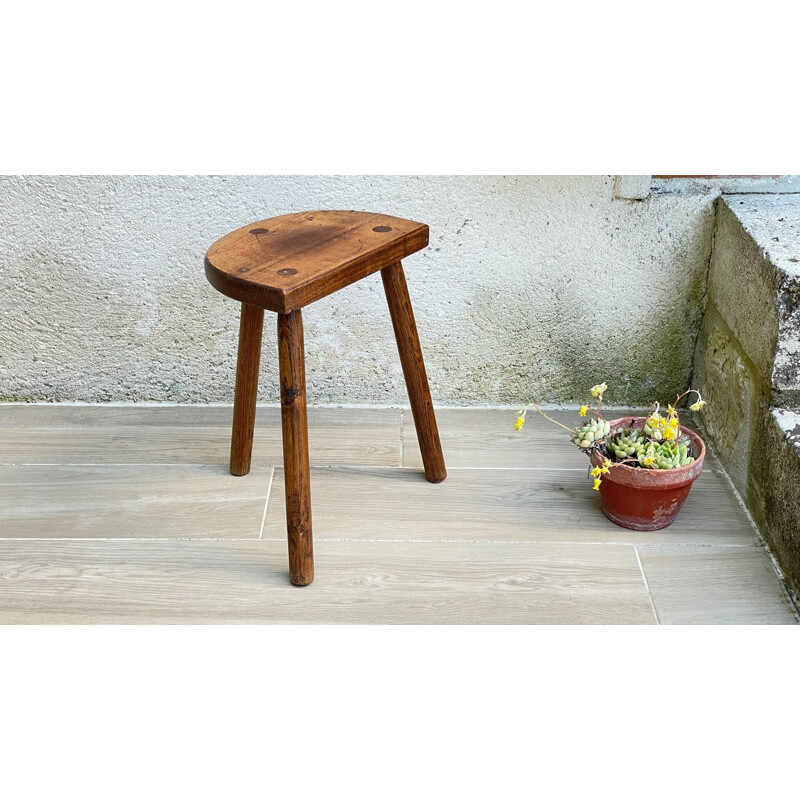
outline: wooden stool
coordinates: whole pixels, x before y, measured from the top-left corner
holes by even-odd
[[[428,225],[390,216],[352,211],[318,211],[284,215],[254,223],[227,234],[210,247],[205,259],[205,274],[215,289],[242,303],[232,434],[230,469],[234,475],[245,475],[250,471],[264,309],[277,312],[286,508],[291,583],[299,586],[310,584],[314,577],[305,385],[304,345],[301,308],[369,275],[380,270],[389,307],[427,479],[435,484],[445,479],[446,471],[420,345],[401,260],[428,245]]]

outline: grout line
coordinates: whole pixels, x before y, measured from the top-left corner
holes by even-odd
[[[35,407],[52,409],[65,408],[86,408],[103,409],[107,408],[142,409],[174,408],[183,409],[223,408],[233,410],[232,402],[210,402],[182,403],[154,401],[34,401],[2,401],[0,405],[0,410],[4,407]],[[315,403],[308,406],[308,410],[317,409],[334,410],[339,409],[372,410],[395,409],[410,410],[410,406],[405,402],[384,404],[376,403],[340,403]],[[513,413],[519,410],[519,404],[451,404],[434,401],[435,410],[476,411],[509,411]],[[580,404],[560,403],[539,403],[540,408],[551,411],[578,412]],[[604,405],[603,409],[614,412],[646,412],[647,407],[624,405]],[[281,405],[279,401],[257,403],[256,409],[280,409]]]
[[[102,408],[119,407],[128,409],[143,408],[180,408],[195,409],[208,407],[234,409],[231,402],[214,402],[182,403],[155,401],[18,401],[2,401],[0,407],[37,407],[55,409],[62,407]],[[307,408],[336,409],[399,409],[410,410],[410,406],[405,402],[384,404],[374,403],[342,403],[314,403]],[[519,404],[448,404],[435,401],[435,408],[445,410],[518,410]],[[549,410],[579,411],[579,404],[567,404],[539,403],[540,407]],[[280,409],[282,404],[278,401],[272,402],[258,402],[255,407]],[[604,409],[615,411],[636,411],[637,407],[604,405]]]
[[[541,467],[535,466],[523,467],[501,466],[447,466],[448,472],[486,471],[523,472],[577,472],[586,473],[590,467],[588,463],[583,467]],[[343,471],[362,470],[390,470],[420,473],[423,469],[423,464],[407,466],[394,466],[382,464],[331,463],[325,464],[319,463],[310,465],[310,469],[323,469]],[[717,473],[716,468],[710,468],[702,472]],[[282,468],[282,464],[276,464],[275,468]]]
[[[654,602],[652,595],[646,576],[639,554],[638,549],[635,545],[632,545],[634,550],[639,567],[646,589],[655,618],[658,625],[661,624]]]
[[[327,464],[311,464],[310,469],[322,469],[340,471],[368,470],[383,471],[389,470],[413,473],[421,473],[424,468],[422,464],[409,466],[394,466],[383,464],[364,464],[331,463]],[[479,467],[447,466],[448,472],[485,471],[554,472],[578,472],[587,473],[588,463],[586,467],[568,467],[564,468],[552,467]],[[274,468],[283,469],[282,464],[276,464]]]
[[[162,462],[65,462],[0,462],[0,466],[17,467],[145,467],[153,468],[166,467],[196,467],[219,468],[224,465],[205,462],[178,462],[174,463]],[[402,470],[416,473],[422,469],[422,465],[417,466],[353,463],[319,463],[310,463],[310,469],[331,469]],[[448,466],[448,470],[459,471],[501,470],[508,471],[555,471],[586,472],[586,467],[569,467],[565,468],[551,467],[452,467]],[[282,468],[282,463],[268,464],[255,464],[253,468]]]
[[[507,539],[494,540],[488,539],[439,539],[417,538],[377,538],[363,537],[359,538],[337,537],[324,537],[316,536],[314,541],[359,543],[364,542],[385,543],[444,544],[472,544],[481,545],[486,544],[560,546],[590,546],[633,547],[642,546],[637,543],[625,541],[543,540],[534,541],[522,539],[517,540]],[[649,544],[643,545],[649,548],[671,548],[670,553],[675,549],[691,551],[696,549],[702,554],[707,555],[709,550],[757,550],[756,545],[736,544],[704,544],[700,545],[692,543],[680,544],[671,543],[667,544]],[[282,537],[262,539],[264,541],[283,541]]]
[[[84,537],[53,536],[49,537],[0,537],[0,546],[5,542],[24,542],[28,541],[35,542],[138,542],[142,543],[159,542],[203,542],[207,541],[222,542],[226,541],[249,542],[255,542],[259,540],[254,537],[133,537]]]
[[[60,462],[0,462],[0,466],[25,467],[45,466],[88,467],[143,467],[153,468],[166,467],[206,467],[216,469],[223,468],[227,465],[207,461],[199,462],[77,462]],[[255,464],[254,468],[274,467],[270,464]]]
[[[268,505],[275,472],[275,468],[273,467],[270,474],[270,478],[267,490],[260,530],[258,538],[260,540],[262,540],[263,532],[266,518],[267,510]]]
[[[568,467],[564,468],[552,467],[486,467],[478,466],[474,467],[458,466],[447,466],[448,472],[453,471],[533,471],[556,472],[566,471],[569,472],[581,472],[585,473],[590,465],[586,467]],[[418,471],[423,469],[423,464],[415,466],[402,467],[404,469]],[[350,465],[331,465],[346,467]]]
[[[147,467],[151,468],[168,467],[198,467],[217,468],[224,465],[207,462],[84,462],[0,462],[0,467]],[[447,466],[448,471],[485,471],[586,472],[587,467],[518,467],[504,466],[500,467],[484,466]],[[310,463],[310,469],[366,469],[419,471],[423,468],[421,464],[409,466],[397,465],[331,462]],[[282,463],[264,464],[253,464],[254,468],[282,468]],[[727,477],[724,469],[711,467],[708,471]],[[403,456],[401,447],[401,461]]]
[[[316,536],[314,542],[345,543],[350,542],[436,544],[487,544],[556,546],[594,546],[631,547],[644,546],[650,548],[662,547],[705,552],[711,549],[720,550],[760,549],[756,545],[734,544],[653,544],[639,545],[629,542],[564,540],[540,541],[502,539],[498,540],[462,539],[380,538],[368,538],[322,537]],[[128,542],[177,541],[190,541],[194,542],[213,541],[285,541],[285,537],[270,537],[257,539],[253,537],[79,537],[60,536],[40,537],[0,537],[0,546],[4,542],[73,542],[77,541]]]
[[[404,443],[405,427],[404,423],[405,417],[405,411],[402,409],[400,409],[400,458],[398,466],[403,468],[404,464],[405,452],[405,441]]]
[[[139,461],[92,462],[86,461],[0,461],[0,467],[146,467],[150,469],[164,467],[201,467],[215,469],[223,465],[212,464],[207,461],[186,461],[174,463]],[[452,467],[448,465],[447,472],[586,472],[587,467]],[[359,464],[321,463],[309,464],[309,469],[360,470],[401,470],[407,472],[422,472],[423,465],[411,466],[384,464]],[[283,463],[273,464],[254,464],[252,469],[283,469]],[[725,477],[724,470],[712,467],[707,471]],[[403,459],[402,445],[399,458]]]

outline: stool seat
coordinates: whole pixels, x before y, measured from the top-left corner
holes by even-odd
[[[205,260],[205,269],[208,280],[218,291],[238,301],[283,314],[300,308],[386,267],[427,246],[430,232],[426,224],[387,215],[355,211],[313,211],[283,215],[242,227],[222,237],[209,248]]]

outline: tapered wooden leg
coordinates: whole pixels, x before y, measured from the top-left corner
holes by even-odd
[[[231,473],[238,476],[246,475],[250,470],[255,418],[263,324],[264,309],[243,303],[241,309],[240,327],[231,447],[230,466]]]
[[[311,584],[314,576],[306,402],[303,329],[301,313],[299,309],[286,314],[278,314],[278,343],[279,353],[286,509],[290,575],[291,583],[300,586]]]
[[[421,349],[405,278],[401,263],[397,262],[385,268],[381,272],[406,384],[427,480],[434,483],[442,482],[447,475]]]

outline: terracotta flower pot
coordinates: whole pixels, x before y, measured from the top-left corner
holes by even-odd
[[[681,426],[679,430],[689,438],[695,461],[684,467],[662,470],[633,467],[623,464],[612,467],[608,473],[602,476],[600,491],[603,512],[608,519],[625,528],[648,531],[666,528],[672,523],[688,495],[692,484],[701,473],[705,454],[704,441],[693,431]],[[644,417],[627,417],[610,421],[611,431],[643,425]],[[599,466],[602,461],[601,457],[595,450],[591,457],[592,465]]]

